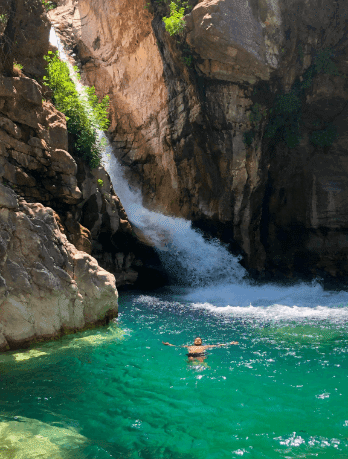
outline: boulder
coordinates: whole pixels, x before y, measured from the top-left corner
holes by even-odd
[[[76,249],[61,232],[52,210],[40,204],[29,204],[21,199],[19,208],[14,208],[14,202],[9,202],[9,205],[0,207],[0,232],[2,240],[8,242],[0,244],[1,288],[3,292],[0,301],[0,345],[2,349],[23,347],[33,341],[57,337],[64,332],[78,330],[104,321],[117,315],[117,293],[114,276],[101,268],[93,257]]]

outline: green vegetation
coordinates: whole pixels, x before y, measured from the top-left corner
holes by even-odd
[[[6,14],[0,14],[0,23],[4,25],[7,23],[8,19],[8,15]]]
[[[262,107],[259,103],[255,103],[252,107],[251,109],[251,113],[249,115],[249,119],[250,123],[257,127],[261,121],[263,116],[263,112]]]
[[[42,0],[42,3],[46,10],[47,11],[51,10],[57,7],[56,3],[49,0],[45,1],[47,0]]]
[[[294,90],[287,94],[282,94],[277,96],[273,107],[270,111],[271,116],[265,132],[265,138],[273,138],[278,142],[283,140],[289,148],[294,148],[299,144],[301,136],[300,135],[300,126],[302,107],[302,103],[300,98]]]
[[[170,16],[162,18],[165,24],[165,27],[171,36],[175,34],[179,34],[183,32],[185,27],[185,22],[183,18],[185,11],[185,6],[180,6],[172,1],[170,4]]]
[[[331,75],[341,76],[336,65],[333,61],[332,59],[334,55],[333,51],[329,48],[322,49],[324,50],[319,51],[315,59],[314,65],[315,69],[315,73],[319,74],[320,73]]]
[[[247,146],[251,146],[252,143],[254,139],[255,135],[255,131],[254,130],[250,130],[246,132],[244,132],[243,137],[244,142]]]
[[[99,186],[102,187],[103,185],[104,184],[102,179],[98,179],[97,181]]]
[[[302,88],[307,90],[312,84],[314,76],[318,74],[325,74],[337,76],[342,76],[339,71],[336,64],[332,61],[334,54],[331,48],[326,48],[319,51],[315,57],[313,65],[311,65],[303,75]]]
[[[16,62],[14,62],[13,67],[18,70],[22,70],[23,69],[23,65]]]
[[[56,53],[49,52],[45,59],[47,62],[47,75],[44,79],[44,84],[52,90],[53,94],[53,101],[58,110],[62,111],[66,116],[68,132],[72,135],[74,144],[73,147],[75,152],[80,156],[85,159],[92,169],[100,165],[101,153],[104,144],[98,139],[97,129],[106,131],[109,125],[108,115],[109,97],[105,96],[101,102],[98,102],[94,87],[85,87],[86,97],[82,98],[78,93],[74,84],[70,77],[69,70],[67,64],[61,61]]]
[[[189,56],[182,56],[181,59],[184,64],[188,67],[190,67],[192,63],[192,55],[187,55]]]
[[[301,124],[303,104],[305,103],[305,91],[312,86],[314,77],[319,74],[324,74],[336,76],[342,76],[333,60],[334,54],[331,48],[327,48],[318,51],[311,66],[307,70],[304,74],[301,82],[296,81],[288,94],[281,94],[276,97],[273,105],[269,112],[269,121],[265,131],[265,138],[273,139],[277,143],[281,141],[285,142],[289,148],[294,148],[300,143],[301,137]],[[323,129],[315,131],[311,134],[310,140],[313,145],[322,146],[331,146],[338,136],[335,127],[330,124]],[[304,54],[301,43],[298,48],[299,57],[303,64]]]
[[[335,126],[331,124],[328,124],[325,129],[316,131],[313,132],[310,138],[310,142],[314,145],[323,147],[327,147],[331,146],[334,141],[336,140],[338,136],[337,131]]]

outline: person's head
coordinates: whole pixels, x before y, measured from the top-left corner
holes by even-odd
[[[202,339],[200,337],[196,337],[194,341],[194,344],[197,346],[202,345]]]

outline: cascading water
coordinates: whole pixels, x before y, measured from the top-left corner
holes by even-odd
[[[181,218],[170,217],[147,209],[141,204],[142,200],[141,193],[131,189],[124,177],[122,168],[113,153],[111,145],[108,141],[103,157],[104,165],[109,174],[119,197],[126,210],[130,220],[155,246],[166,269],[170,271],[181,284],[187,286],[192,286],[223,283],[221,282],[240,283],[246,275],[246,271],[238,264],[238,259],[232,255],[216,240],[207,242],[200,233],[192,229],[190,222]]]
[[[238,259],[232,255],[216,240],[208,242],[196,231],[191,228],[191,223],[185,219],[171,217],[149,210],[142,205],[142,199],[140,191],[132,190],[125,178],[122,168],[113,153],[112,147],[107,137],[103,132],[99,131],[99,136],[105,145],[102,157],[102,163],[109,174],[114,187],[127,213],[130,220],[156,248],[166,268],[179,280],[181,285],[192,286],[203,285],[220,282],[224,280],[231,282],[241,282],[246,273],[244,269],[238,264]],[[50,42],[59,49],[61,59],[68,63],[71,75],[81,97],[85,97],[84,88],[77,78],[72,66],[69,62],[58,37],[52,28]]]
[[[102,158],[103,164],[109,174],[114,187],[131,221],[155,246],[165,267],[178,279],[180,286],[190,287],[190,291],[185,293],[185,299],[198,307],[216,310],[216,307],[220,307],[219,311],[227,313],[266,315],[264,307],[272,305],[272,309],[267,309],[270,316],[284,317],[305,314],[304,307],[310,308],[309,314],[313,314],[313,307],[318,307],[316,315],[330,316],[348,314],[341,306],[348,303],[348,294],[344,292],[324,292],[323,288],[316,282],[309,284],[302,283],[289,287],[271,284],[261,286],[252,284],[247,278],[246,270],[238,263],[238,258],[229,253],[225,247],[217,240],[207,241],[200,233],[193,229],[189,221],[164,215],[147,209],[142,204],[141,193],[131,188],[125,178],[122,167],[114,155],[112,148],[105,134],[101,131],[97,134],[103,139],[106,146]],[[76,77],[75,73],[53,28],[51,28],[50,42],[58,48],[61,58],[68,63],[71,73],[81,97],[85,97],[84,88]],[[220,309],[225,306],[229,308]]]

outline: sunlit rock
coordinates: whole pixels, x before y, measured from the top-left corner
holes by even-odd
[[[51,459],[73,459],[84,459],[82,451],[88,440],[77,432],[71,428],[55,427],[37,420],[19,416],[7,416],[4,414],[0,416],[0,454],[2,459],[36,459],[49,457]]]

